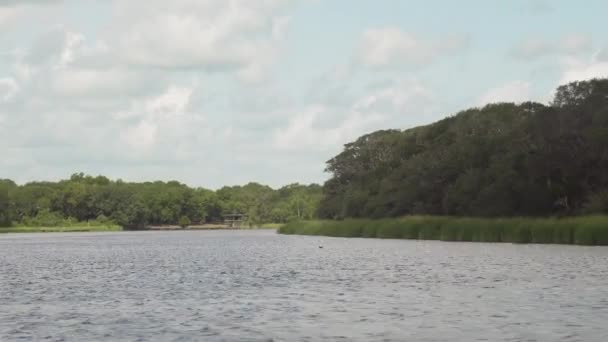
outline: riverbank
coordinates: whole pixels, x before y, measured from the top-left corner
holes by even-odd
[[[42,233],[65,232],[93,232],[116,231],[121,231],[122,227],[116,225],[100,226],[86,226],[75,226],[53,227],[35,227],[19,226],[4,228],[0,228],[0,234],[5,233]]]
[[[594,245],[608,245],[608,216],[591,216],[564,218],[503,218],[497,219],[418,216],[374,220],[366,219],[300,221],[288,223],[277,231],[282,234],[319,235],[337,237],[354,237],[408,239],[452,241],[491,242]]]
[[[5,233],[42,233],[65,232],[93,232],[114,231],[133,230],[156,231],[172,231],[195,230],[242,230],[265,229],[277,229],[283,226],[282,224],[273,224],[263,224],[257,227],[248,227],[236,228],[221,224],[214,224],[194,225],[184,228],[176,225],[150,226],[143,229],[124,229],[120,226],[116,225],[98,226],[100,225],[90,226],[83,225],[81,226],[70,226],[48,227],[17,226],[4,228],[0,226],[0,234]]]
[[[226,224],[206,224],[190,225],[184,228],[178,225],[150,225],[145,228],[141,229],[124,229],[127,230],[134,230],[157,231],[167,231],[190,230],[244,230],[267,229],[277,229],[283,225],[277,224],[271,223],[273,224],[263,224],[256,226],[246,226],[232,227]]]

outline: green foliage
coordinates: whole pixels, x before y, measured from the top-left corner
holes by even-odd
[[[467,110],[433,124],[406,130],[384,130],[365,135],[345,146],[342,152],[327,162],[327,170],[332,176],[324,185],[319,213],[321,217],[330,219],[399,217],[405,215],[429,215],[493,217],[571,215],[582,213],[608,213],[608,195],[600,189],[608,189],[608,79],[572,83],[559,87],[552,105],[548,106],[536,103],[513,104],[509,103],[494,104]],[[513,240],[526,242],[535,238],[523,225],[513,236]],[[457,231],[467,239],[480,238],[466,231]],[[455,232],[444,232],[451,238],[459,238]],[[422,234],[436,235],[425,230]]]
[[[187,228],[191,223],[190,219],[186,216],[181,216],[179,220],[179,226],[183,228]]]
[[[55,212],[52,212],[48,209],[43,209],[38,212],[36,216],[32,217],[27,217],[27,216],[22,219],[22,224],[26,226],[35,227],[46,227],[69,226],[76,221],[69,218],[65,220],[62,216]]]
[[[103,224],[113,223],[110,218],[109,218],[103,214],[101,214],[96,218],[96,222],[100,222],[98,223]]]
[[[553,218],[538,219],[524,218],[498,218],[494,219],[423,216],[410,216],[406,217],[376,220],[364,219],[296,221],[289,223],[278,229],[281,234],[320,235],[338,237],[355,237],[409,239],[453,241],[521,243],[557,244],[608,245],[608,216],[587,216],[557,219]]]
[[[55,227],[85,223],[115,224],[132,229],[141,229],[151,224],[160,225],[169,225],[180,224],[180,218],[187,217],[190,224],[221,222],[225,214],[239,213],[247,216],[250,225],[255,226],[270,222],[283,223],[291,220],[315,218],[322,191],[319,185],[306,185],[292,184],[276,190],[256,183],[251,183],[244,186],[224,187],[216,192],[201,188],[191,188],[176,181],[164,182],[126,183],[120,180],[114,181],[102,176],[93,177],[80,173],[72,175],[69,179],[58,182],[34,182],[19,186],[12,182],[0,180],[0,225],[9,225],[12,219],[20,225]]]
[[[14,183],[6,180],[0,180],[0,227],[7,227],[11,226],[13,217],[12,208],[9,194],[9,190],[14,187]]]
[[[608,190],[604,190],[590,195],[588,200],[584,206],[584,211],[589,214],[608,214]]]
[[[259,225],[259,227],[257,228],[264,229],[278,229],[284,226],[284,224],[282,223],[266,223]]]

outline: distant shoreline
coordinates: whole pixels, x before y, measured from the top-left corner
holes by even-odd
[[[32,227],[16,226],[4,228],[0,228],[0,234],[13,233],[47,233],[70,232],[112,232],[123,231],[122,227],[115,225],[109,226],[69,226],[47,227]]]
[[[249,227],[250,226],[236,227],[231,227],[227,225],[221,224],[205,224],[201,225],[191,225],[185,228],[183,228],[177,225],[151,225],[144,228],[139,229],[135,228],[125,228],[122,230],[129,231],[176,231],[199,230],[241,230],[264,229],[275,229],[280,228],[271,224]]]
[[[281,224],[264,224],[257,227],[229,227],[225,225],[213,224],[207,224],[205,225],[193,225],[186,228],[182,228],[176,225],[159,225],[149,226],[145,228],[137,229],[130,229],[121,227],[117,225],[105,226],[70,226],[48,227],[23,227],[17,226],[5,228],[0,228],[0,234],[15,233],[49,233],[72,232],[108,232],[131,231],[190,231],[194,230],[199,231],[224,230],[247,230],[270,229],[276,229],[280,228]]]

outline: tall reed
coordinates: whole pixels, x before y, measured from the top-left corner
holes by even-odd
[[[454,241],[493,242],[555,244],[608,245],[608,216],[585,216],[565,218],[467,218],[424,216],[406,216],[408,217],[380,219],[379,220],[363,219],[297,221],[289,223],[279,229],[279,233],[286,234],[313,235],[321,235],[337,237],[358,237]]]

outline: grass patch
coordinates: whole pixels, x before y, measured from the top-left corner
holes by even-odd
[[[608,216],[585,216],[565,218],[466,218],[423,216],[409,216],[405,217],[375,220],[365,219],[298,221],[286,224],[279,228],[278,232],[283,234],[320,235],[338,237],[354,237],[408,239],[454,241],[522,243],[596,245],[608,245]]]
[[[285,225],[281,223],[266,223],[258,226],[257,228],[262,229],[279,229]]]

